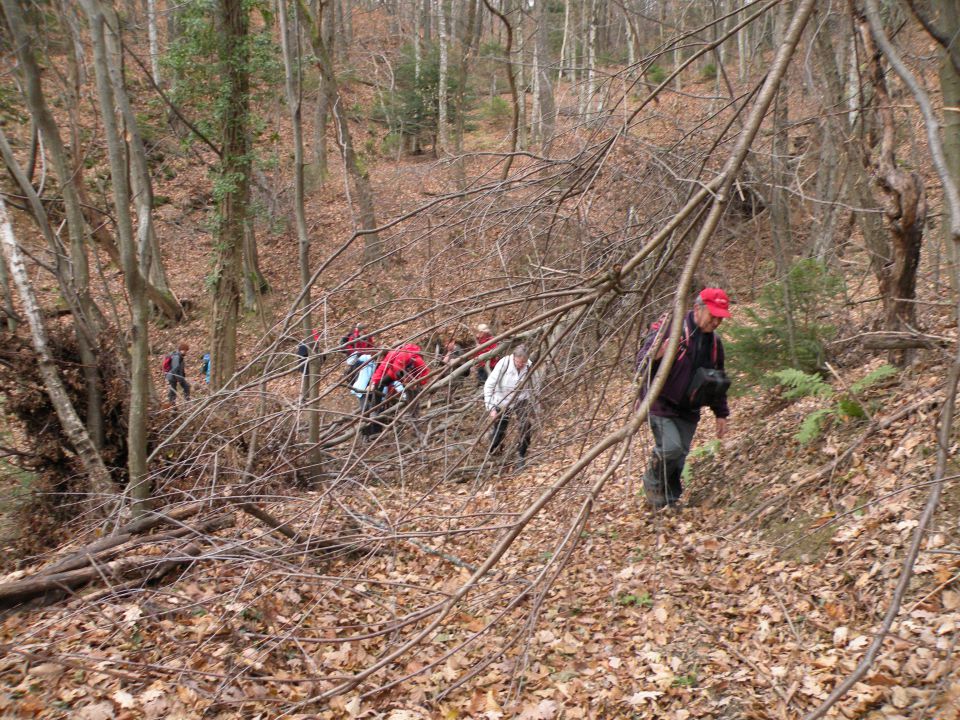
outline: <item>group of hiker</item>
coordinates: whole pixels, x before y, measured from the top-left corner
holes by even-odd
[[[505,357],[497,357],[497,344],[488,324],[477,325],[473,346],[468,348],[469,343],[456,337],[438,343],[435,352],[444,368],[457,370],[451,382],[460,383],[472,372],[476,373],[477,384],[482,386],[485,406],[493,421],[489,453],[494,456],[502,452],[507,427],[515,420],[520,432],[516,470],[524,466],[532,435],[533,399],[537,392],[537,377],[529,376],[529,353],[522,344]],[[366,436],[377,434],[383,427],[376,417],[397,401],[411,401],[428,380],[430,369],[424,359],[421,347],[415,343],[407,343],[388,351],[380,358],[376,353],[373,334],[364,334],[362,324],[357,324],[349,334],[341,338],[339,349],[347,356],[347,377],[351,394],[357,398],[359,413],[369,421],[360,432]]]
[[[707,287],[695,297],[693,308],[684,315],[677,353],[656,399],[649,407],[649,424],[656,443],[642,481],[647,501],[655,510],[676,505],[683,491],[681,476],[703,407],[709,407],[716,418],[716,434],[719,439],[726,435],[729,412],[727,393],[730,383],[724,372],[724,345],[715,331],[730,314],[728,296],[722,289]],[[455,372],[452,382],[461,382],[473,371],[483,391],[483,402],[492,424],[487,454],[501,454],[508,426],[515,424],[518,435],[518,461],[513,464],[516,470],[524,467],[533,434],[535,407],[540,391],[539,377],[532,370],[528,350],[523,344],[514,347],[511,353],[497,357],[498,344],[488,324],[479,324],[472,344],[456,337],[437,344],[435,351],[444,367]],[[376,346],[374,338],[359,322],[341,339],[338,349],[347,356],[345,381],[358,401],[358,413],[368,421],[361,431],[366,436],[378,433],[386,426],[376,418],[398,401],[412,401],[429,379],[430,370],[417,343],[405,343],[382,354]],[[642,340],[635,368],[644,394],[663,359],[671,319],[667,315],[652,324]],[[185,356],[190,346],[182,342],[176,350],[163,358],[163,374],[169,386],[168,400],[175,404],[178,387],[189,400],[190,386],[186,380]],[[310,353],[307,340],[297,347],[305,374]],[[210,354],[203,355],[208,383]],[[320,345],[320,333],[313,333],[313,344]]]

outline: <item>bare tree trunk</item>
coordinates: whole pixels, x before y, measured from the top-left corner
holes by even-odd
[[[40,81],[40,72],[33,53],[32,40],[25,27],[21,8],[17,0],[2,0],[7,22],[16,45],[17,55],[23,76],[24,90],[31,115],[40,131],[59,180],[65,208],[70,245],[71,279],[82,316],[79,320],[88,331],[78,329],[77,338],[83,364],[86,389],[86,417],[88,431],[97,447],[102,447],[103,437],[102,394],[99,377],[97,354],[97,338],[103,326],[102,316],[89,291],[89,269],[85,240],[85,225],[80,198],[69,158],[55,121],[45,102]]]
[[[146,512],[150,489],[146,460],[147,428],[147,409],[150,391],[148,330],[149,312],[143,280],[138,261],[129,206],[130,194],[127,178],[127,154],[116,116],[117,98],[114,88],[119,88],[119,94],[124,92],[120,69],[110,63],[105,38],[105,20],[98,0],[82,0],[88,16],[93,47],[97,90],[111,170],[113,195],[125,284],[132,315],[131,334],[131,382],[127,431],[128,473],[128,494],[133,500],[132,511],[135,518]]]
[[[960,32],[960,8],[951,0],[941,0],[933,4],[939,9],[940,29],[943,36],[949,39],[949,50],[941,50],[939,74],[944,109],[941,122],[944,154],[951,176],[960,179],[960,113],[955,109],[960,107],[960,57],[954,40]],[[960,261],[950,232],[951,223],[942,223],[943,241],[949,266],[947,272],[954,293],[960,292],[960,288],[956,287],[957,277],[956,269]],[[950,208],[947,204],[946,212],[950,213]]]
[[[138,257],[140,272],[144,278],[152,277],[154,286],[164,300],[160,303],[155,303],[159,312],[170,321],[176,322],[182,317],[183,311],[179,302],[170,290],[161,257],[155,249],[159,247],[152,216],[153,204],[153,193],[146,152],[135,114],[128,99],[123,74],[123,57],[119,18],[109,6],[105,11],[107,26],[105,37],[114,95],[121,114],[123,136],[129,138],[128,144],[132,197],[137,210]]]
[[[313,152],[314,162],[317,166],[316,175],[320,183],[326,182],[329,172],[326,135],[329,122],[330,109],[328,99],[328,95],[323,87],[324,79],[321,73],[320,82],[320,89],[318,93],[316,111]],[[316,16],[322,24],[328,48],[332,48],[334,44],[333,4],[327,1],[322,8],[318,6]]]
[[[249,154],[249,49],[248,44],[249,18],[243,0],[219,0],[218,9],[222,31],[220,58],[224,87],[222,115],[220,119],[222,143],[221,174],[224,187],[219,204],[218,255],[214,289],[211,334],[211,388],[221,389],[235,373],[241,284],[251,165]]]
[[[463,156],[463,144],[465,129],[465,100],[468,70],[474,47],[474,41],[476,37],[475,28],[480,23],[478,17],[478,8],[479,0],[469,0],[467,11],[467,17],[463,33],[460,39],[460,54],[456,72],[458,80],[456,89],[455,106],[457,110],[454,138],[455,150],[454,170],[456,187],[459,191],[465,189],[467,185],[465,160]]]
[[[494,8],[488,0],[482,0],[490,12],[498,17],[503,25],[506,32],[506,44],[504,50],[504,61],[512,98],[513,108],[511,131],[511,153],[505,160],[501,174],[501,179],[505,180],[509,175],[514,155],[517,151],[520,110],[520,102],[514,70],[512,57],[513,49],[513,28],[507,16]]]
[[[789,119],[788,96],[788,84],[782,81],[774,101],[771,149],[771,233],[778,278],[781,284],[786,322],[788,353],[794,368],[799,365],[797,353],[790,270],[792,253],[789,245],[791,236],[789,198],[787,187],[786,159],[789,151],[788,123]],[[785,30],[790,18],[791,2],[780,4],[774,23],[774,45],[778,47],[782,43]]]
[[[31,330],[31,336],[38,363],[38,371],[43,379],[45,388],[66,436],[76,452],[90,480],[92,494],[98,497],[98,506],[114,494],[114,487],[110,476],[96,448],[72,404],[57,371],[55,362],[50,351],[39,305],[30,284],[26,268],[2,199],[0,194],[0,244],[2,244],[4,257],[17,286],[24,312]]]
[[[293,135],[294,153],[294,213],[298,244],[298,259],[302,298],[299,308],[301,315],[301,331],[304,342],[308,342],[312,332],[311,299],[310,281],[312,273],[310,263],[310,241],[305,212],[303,140],[301,111],[302,107],[301,56],[299,45],[300,31],[300,15],[299,6],[295,4],[293,10],[293,29],[288,27],[288,8],[286,0],[278,0],[278,11],[280,22],[281,44],[285,70],[285,85]],[[308,356],[305,379],[306,401],[314,411],[310,413],[308,423],[308,442],[315,446],[319,439],[319,413],[315,411],[315,403],[319,390],[317,379],[317,361],[311,351]]]
[[[535,70],[538,79],[537,86],[537,98],[539,109],[539,137],[541,153],[546,156],[550,154],[556,126],[556,108],[553,85],[549,69],[549,35],[547,5],[546,0],[537,0],[535,20],[536,34],[535,42],[537,50],[537,60]]]
[[[898,165],[895,157],[896,129],[892,106],[886,86],[885,77],[867,20],[864,16],[857,16],[857,22],[869,64],[869,71],[875,95],[875,107],[881,123],[880,149],[876,164],[875,182],[884,199],[884,210],[891,239],[889,261],[884,263],[877,279],[885,311],[884,328],[890,332],[915,327],[916,308],[913,302],[916,296],[916,278],[927,208],[923,183],[917,172],[907,172]],[[913,350],[891,351],[890,360],[902,366],[912,359]]]
[[[149,46],[151,65],[151,74],[154,82],[157,86],[161,86],[160,59],[156,5],[156,0],[146,0],[147,4],[147,13],[148,35]]]
[[[0,254],[0,291],[2,291],[3,308],[7,329],[10,334],[14,333],[18,326],[18,319],[13,302],[13,292],[10,284],[10,280],[6,261],[4,257]]]
[[[436,0],[439,46],[438,93],[438,133],[437,152],[438,156],[444,156],[450,153],[450,135],[448,115],[449,49],[449,37],[447,29],[447,20],[444,0]]]
[[[369,178],[366,169],[360,165],[355,154],[347,118],[342,104],[331,55],[323,31],[322,16],[311,18],[313,26],[308,33],[318,68],[323,78],[322,86],[333,115],[338,141],[346,171],[352,182],[360,213],[361,228],[364,232],[364,261],[368,263],[385,263],[385,248],[379,234],[373,230],[377,224]],[[302,15],[309,17],[309,9],[305,7],[303,0],[299,0]]]

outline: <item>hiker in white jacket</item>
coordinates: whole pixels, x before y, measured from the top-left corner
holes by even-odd
[[[534,401],[538,389],[536,376],[531,374],[528,352],[524,345],[519,345],[511,354],[499,360],[484,384],[484,395],[485,405],[490,414],[491,419],[495,421],[489,451],[492,455],[500,450],[510,419],[518,420],[520,430],[519,453],[520,458],[515,468],[522,469],[525,463],[525,459],[532,437],[532,416]]]

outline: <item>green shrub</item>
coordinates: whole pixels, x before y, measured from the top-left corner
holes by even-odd
[[[655,85],[658,85],[666,79],[667,73],[665,69],[658,65],[651,65],[646,72],[646,76],[649,81]]]
[[[729,358],[726,364],[729,372],[735,375],[741,389],[760,383],[769,384],[769,375],[772,371],[784,368],[793,368],[808,373],[814,373],[822,369],[825,358],[825,343],[834,337],[836,329],[823,321],[824,309],[828,307],[843,290],[843,280],[831,273],[823,263],[812,259],[805,259],[798,262],[790,268],[786,279],[791,295],[794,349],[790,352],[788,326],[783,283],[772,283],[764,288],[757,301],[757,309],[746,308],[742,314],[746,321],[731,322],[728,331]]]
[[[717,66],[713,63],[707,63],[703,68],[702,73],[702,77],[706,80],[711,80],[716,79],[717,75]]]
[[[512,110],[509,102],[498,96],[493,96],[489,101],[483,110],[483,114],[486,119],[495,122],[500,123],[509,121],[512,117]]]

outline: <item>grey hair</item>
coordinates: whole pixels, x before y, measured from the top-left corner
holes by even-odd
[[[529,353],[525,344],[521,344],[515,347],[512,354],[517,355],[525,358],[529,358]]]
[[[705,307],[706,305],[704,301],[698,293],[694,300],[694,306],[697,307]]]

